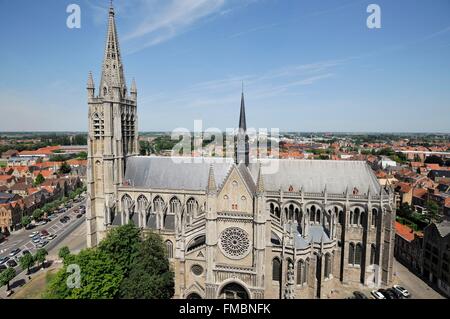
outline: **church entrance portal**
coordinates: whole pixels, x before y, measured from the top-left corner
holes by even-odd
[[[236,283],[230,283],[226,285],[222,288],[222,289],[219,296],[220,299],[250,299],[248,293],[246,289],[240,285]]]

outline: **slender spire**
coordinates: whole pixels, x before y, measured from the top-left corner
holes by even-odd
[[[87,88],[90,89],[94,89],[95,87],[94,81],[93,78],[92,72],[89,72],[87,84]]]
[[[109,11],[108,27],[106,43],[102,68],[102,73],[100,85],[101,85],[101,94],[104,94],[104,90],[105,86],[109,90],[115,87],[120,88],[120,92],[124,92],[126,85],[121,57],[120,48],[115,19],[115,14],[113,5],[111,0]]]
[[[131,86],[130,91],[132,93],[137,93],[137,89],[135,80],[133,77]]]
[[[214,169],[212,163],[210,166],[208,180],[208,186],[207,184],[208,189],[207,190],[208,194],[211,194],[217,191],[217,188],[214,173]]]
[[[249,139],[247,133],[246,117],[245,112],[245,107],[244,92],[242,91],[241,99],[241,103],[239,123],[239,127],[237,136],[236,147],[235,159],[236,165],[243,161],[248,167],[249,163]]]
[[[260,194],[264,193],[264,178],[262,174],[262,172],[261,163],[259,163],[258,173],[257,184],[257,192]]]

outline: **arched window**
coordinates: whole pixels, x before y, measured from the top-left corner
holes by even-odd
[[[198,215],[198,203],[194,198],[190,198],[187,202],[187,213],[188,217],[190,220]]]
[[[304,269],[305,265],[303,260],[301,258],[297,263],[297,284],[301,285],[303,283],[302,279],[303,280]]]
[[[371,245],[370,261],[370,265],[374,265],[375,264],[376,252],[376,245],[374,244]]]
[[[329,278],[330,277],[332,268],[331,257],[330,253],[326,253],[328,254],[325,254],[325,265],[324,274],[325,278]]]
[[[131,206],[132,204],[132,200],[130,196],[126,195],[125,194],[122,198],[122,206],[123,212],[124,212],[128,214],[130,213]]]
[[[148,201],[145,196],[141,195],[138,199],[137,202],[137,208],[139,213],[144,213],[146,210],[148,206]]]
[[[163,211],[164,206],[164,202],[162,198],[159,196],[158,196],[153,200],[154,208],[154,212],[155,212],[159,213]]]
[[[314,222],[315,220],[315,207],[313,206],[312,205],[311,209],[307,209],[307,211],[309,214],[310,218],[310,222]]]
[[[355,248],[355,247],[354,243],[350,243],[349,246],[349,247],[348,264],[353,265],[354,265]]]
[[[319,208],[316,213],[316,223],[321,223],[321,212]]]
[[[353,218],[353,222],[351,222],[355,225],[358,225],[360,212],[359,208],[355,208]]]
[[[343,211],[339,211],[339,216],[338,221],[339,219],[339,223],[342,227],[344,224],[344,215]]]
[[[172,241],[168,240],[164,243],[166,244],[166,249],[167,255],[169,259],[173,258],[173,245]]]
[[[289,207],[289,214],[288,219],[292,221],[294,218],[293,219],[294,215],[294,206],[291,204]]]
[[[359,224],[360,226],[364,227],[365,215],[364,211],[360,213],[360,217]]]
[[[372,214],[371,225],[375,227],[377,226],[377,223],[378,213],[377,209],[372,209]]]
[[[280,281],[281,279],[281,263],[279,259],[278,258],[274,258],[272,262],[272,280],[275,281]]]
[[[358,265],[362,264],[361,263],[362,253],[362,247],[361,243],[359,243],[356,245],[355,254],[355,263],[353,264]]]
[[[304,271],[302,277],[302,284],[307,284],[308,280],[309,271],[309,267],[310,261],[308,257],[305,262]]]
[[[272,203],[270,203],[270,213],[273,214],[274,214],[274,204]]]
[[[181,205],[181,204],[177,197],[176,199],[175,197],[170,200],[170,212],[173,214],[175,214],[179,212]]]

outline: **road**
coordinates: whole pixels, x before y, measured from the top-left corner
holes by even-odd
[[[420,278],[411,272],[404,266],[395,259],[394,260],[394,282],[399,284],[408,290],[411,294],[413,299],[446,299],[444,297],[434,290],[425,282]]]
[[[58,236],[52,240],[44,247],[53,258],[57,257],[58,249],[63,246],[61,243],[70,247],[74,244],[66,241],[67,236],[76,231],[81,232],[80,239],[74,243],[79,243],[78,246],[74,246],[75,250],[83,248],[83,241],[81,240],[82,230],[85,224],[85,214],[80,218],[76,218],[77,214],[75,211],[80,205],[85,205],[85,201],[81,201],[80,203],[75,203],[73,207],[69,209],[64,213],[56,215],[56,218],[44,225],[35,227],[31,230],[27,230],[23,229],[13,234],[0,244],[0,256],[8,256],[11,251],[19,247],[23,252],[24,248],[34,254],[37,249],[29,236],[32,232],[46,230],[51,234],[55,234]],[[15,267],[17,274],[15,278],[11,283],[13,283],[26,277],[24,272],[19,265]],[[61,223],[60,219],[65,216],[70,217],[70,221],[66,223]],[[0,295],[3,297],[5,291],[1,290]],[[21,252],[16,256],[22,256]]]

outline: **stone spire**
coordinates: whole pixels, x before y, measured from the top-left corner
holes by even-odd
[[[214,169],[212,163],[210,166],[208,179],[207,192],[209,194],[211,194],[217,191],[217,188],[214,173]]]
[[[264,182],[262,173],[261,162],[259,165],[259,168],[257,180],[257,193],[260,194],[264,193]]]
[[[245,110],[245,106],[244,93],[242,89],[241,102],[239,122],[239,128],[237,136],[235,160],[236,164],[240,164],[238,163],[243,162],[247,167],[249,163],[249,139],[247,133],[246,117]]]
[[[135,79],[133,78],[130,90],[130,94],[132,98],[132,99],[136,100],[137,98],[137,89]]]
[[[92,72],[89,72],[87,83],[87,88],[90,89],[95,89],[95,86],[93,78]]]
[[[101,96],[105,96],[108,92],[109,94],[113,88],[119,88],[121,94],[125,95],[126,89],[126,85],[120,51],[120,49],[115,19],[115,13],[111,2],[109,13],[108,28],[102,68],[102,73],[100,85],[100,92]]]

